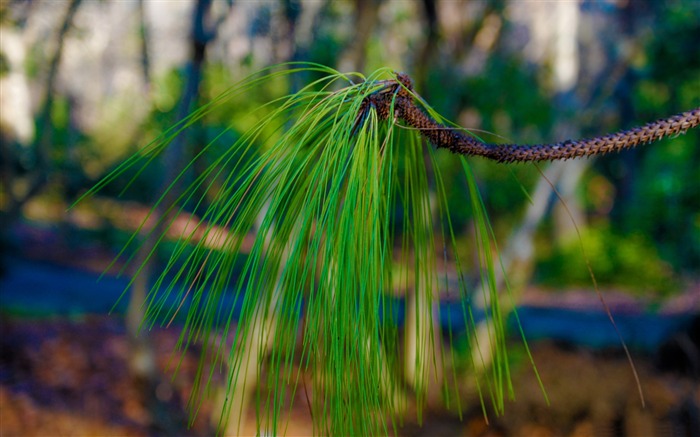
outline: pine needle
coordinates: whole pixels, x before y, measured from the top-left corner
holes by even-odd
[[[189,406],[194,417],[201,406],[202,394],[210,392],[217,372],[225,372],[228,397],[221,412],[220,427],[245,414],[243,404],[236,404],[231,394],[250,384],[257,385],[254,397],[257,433],[283,433],[290,401],[297,397],[300,379],[311,411],[316,435],[369,435],[395,433],[407,404],[406,384],[414,389],[419,422],[430,386],[436,382],[456,392],[460,383],[455,373],[441,381],[445,359],[453,355],[451,345],[443,345],[436,312],[439,284],[448,282],[439,273],[438,260],[453,264],[458,276],[460,301],[467,302],[470,294],[457,247],[443,180],[431,147],[414,130],[396,129],[394,118],[383,120],[372,107],[357,118],[362,104],[370,94],[382,90],[383,79],[397,80],[393,72],[383,68],[368,76],[343,74],[318,64],[294,63],[271,68],[245,79],[167,131],[123,163],[82,197],[93,195],[129,170],[138,169],[136,177],[145,174],[176,135],[188,126],[197,123],[226,101],[244,98],[266,84],[287,79],[291,74],[314,72],[323,76],[295,93],[275,99],[251,112],[254,122],[232,120],[231,127],[250,125],[227,150],[212,157],[214,141],[206,145],[177,178],[193,170],[198,159],[209,164],[185,187],[174,204],[161,207],[180,215],[188,205],[204,212],[177,239],[149,294],[147,323],[167,325],[184,318],[178,349],[183,351],[195,343],[202,347],[202,357]],[[489,346],[495,349],[495,363],[489,372],[475,376],[482,403],[489,397],[495,411],[503,412],[505,393],[512,391],[506,353],[504,316],[499,304],[496,283],[493,234],[467,160],[461,160],[469,190],[465,195],[476,221],[476,248],[492,325]],[[402,340],[416,342],[415,375],[407,382],[401,369],[402,332],[390,318],[397,284],[406,292],[415,293],[416,337]],[[471,310],[465,303],[462,322],[473,330],[475,326]],[[244,239],[252,234],[255,238],[247,254],[243,252]],[[160,246],[165,240],[165,233],[156,236]],[[153,210],[166,199],[163,192]],[[144,223],[137,232],[148,232]]]

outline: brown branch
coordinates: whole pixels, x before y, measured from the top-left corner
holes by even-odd
[[[360,110],[359,120],[363,118],[363,111],[367,111],[370,107],[375,108],[381,119],[387,119],[391,114],[392,102],[395,117],[418,131],[437,148],[446,148],[454,153],[470,156],[478,156],[504,163],[519,162],[565,160],[572,158],[596,156],[631,148],[660,140],[667,137],[683,134],[689,129],[698,127],[700,123],[700,108],[698,108],[644,125],[615,133],[581,140],[568,140],[556,143],[531,145],[487,143],[473,137],[460,130],[440,124],[415,104],[411,80],[407,75],[399,73],[395,82],[367,97]]]

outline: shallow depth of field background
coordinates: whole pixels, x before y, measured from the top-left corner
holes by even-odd
[[[217,96],[233,83],[266,66],[291,61],[312,61],[346,71],[370,72],[384,65],[411,75],[417,91],[441,114],[489,141],[536,143],[608,133],[700,106],[700,3],[692,1],[407,1],[204,1],[1,1],[0,6],[0,217],[0,435],[211,435],[215,401],[208,401],[189,430],[185,409],[198,356],[196,348],[185,358],[174,380],[168,362],[177,340],[177,329],[156,329],[146,335],[167,383],[146,389],[130,372],[135,347],[125,323],[129,293],[112,309],[134,272],[117,277],[121,260],[107,268],[159,195],[165,170],[120,193],[127,180],[121,180],[72,210],[67,207],[110,170],[194,108]],[[436,402],[430,404],[422,429],[411,416],[399,432],[406,435],[699,435],[700,425],[700,132],[611,156],[547,165],[502,165],[471,159],[512,282],[520,319],[551,402],[547,407],[520,342],[516,321],[511,320],[515,401],[506,405],[506,415],[486,421],[465,377],[463,417]],[[246,102],[231,101],[191,130],[182,152],[190,156],[252,107],[305,85],[291,81],[286,89],[262,88]],[[438,153],[464,259],[473,259],[472,221],[458,160],[446,152]],[[640,373],[648,407],[642,409],[632,375],[619,340],[598,299],[585,265],[588,259]],[[310,420],[302,399],[293,409],[288,435],[310,433]],[[204,28],[198,31],[199,51],[193,49],[193,21],[204,10]],[[549,185],[555,185],[565,208]]]

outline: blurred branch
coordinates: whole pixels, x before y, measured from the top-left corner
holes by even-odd
[[[460,28],[460,32],[452,37],[453,42],[452,46],[451,55],[456,64],[463,62],[473,56],[475,51],[484,50],[477,42],[479,35],[492,25],[495,17],[504,17],[505,3],[501,0],[491,0],[493,1],[483,2],[476,15],[469,17],[470,21]],[[500,28],[494,35],[490,50],[496,50],[499,46],[499,41],[503,35]]]
[[[149,33],[145,15],[144,0],[139,0],[138,5],[139,27],[139,32],[141,43],[141,64],[144,82],[147,92],[150,92],[151,76],[151,63],[149,49]]]

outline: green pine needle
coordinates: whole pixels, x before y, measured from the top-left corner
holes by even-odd
[[[447,287],[446,263],[455,267],[459,280],[457,293],[465,303],[470,292],[459,256],[444,185],[433,149],[414,130],[402,129],[391,119],[382,121],[372,108],[359,121],[360,106],[366,96],[383,88],[381,79],[395,79],[394,73],[384,68],[368,76],[343,74],[322,65],[294,63],[271,68],[242,80],[218,98],[191,114],[122,164],[85,195],[92,195],[132,168],[138,168],[137,175],[146,172],[172,140],[186,128],[203,119],[226,100],[241,99],[267,83],[287,80],[296,73],[323,75],[296,93],[274,100],[250,114],[256,121],[233,120],[231,127],[253,125],[221,155],[211,158],[213,141],[181,171],[179,180],[195,168],[194,162],[207,156],[209,166],[178,193],[176,203],[164,205],[164,192],[153,208],[175,213],[162,215],[164,233],[186,207],[206,211],[179,237],[147,300],[147,324],[167,324],[188,308],[178,347],[183,350],[196,343],[204,349],[190,405],[195,416],[204,394],[210,392],[216,372],[226,372],[229,395],[239,389],[254,368],[259,381],[254,397],[259,432],[284,433],[291,400],[308,396],[316,434],[357,435],[389,434],[399,426],[409,403],[407,395],[413,389],[419,416],[430,385],[440,383],[445,394],[455,392],[459,382],[455,373],[437,381],[443,363],[454,359],[451,346],[441,344],[431,305],[436,302],[438,289]],[[461,159],[469,192],[464,194],[475,218],[477,252],[492,325],[490,340],[495,359],[487,372],[474,372],[482,403],[490,402],[494,411],[503,412],[505,393],[512,393],[506,350],[505,314],[499,309],[493,234],[468,161]],[[415,293],[417,346],[414,381],[404,381],[402,350],[406,339],[391,319],[396,287]],[[220,426],[243,414],[229,397],[222,409]],[[462,317],[471,330],[476,327],[471,309],[464,303]],[[255,238],[248,253],[243,253],[244,241],[251,234]],[[240,308],[220,304],[226,295],[239,304]],[[435,119],[442,119],[422,102]],[[398,210],[401,214],[400,227],[395,219]],[[138,240],[136,233],[128,245]]]

